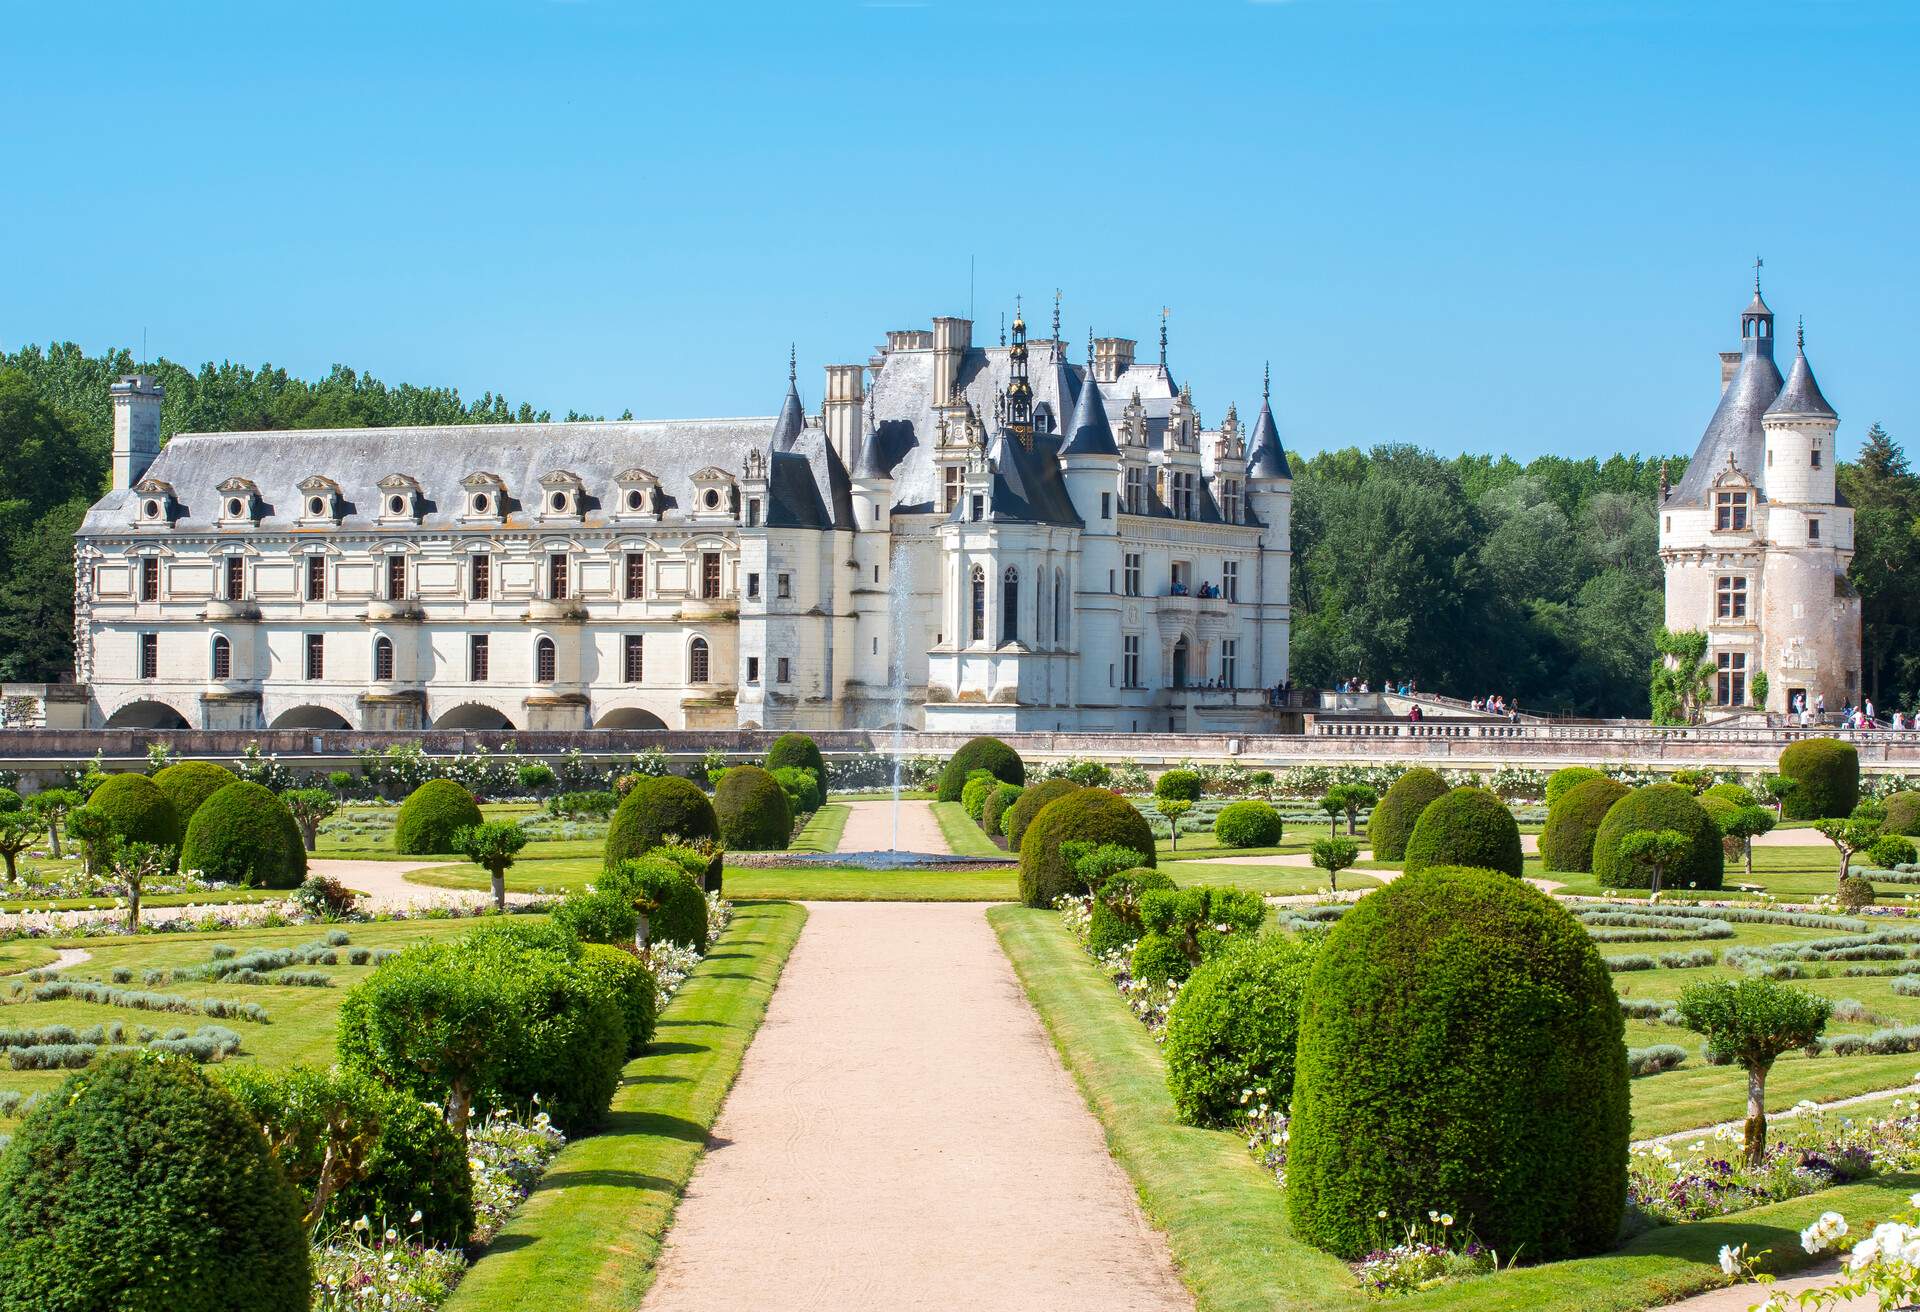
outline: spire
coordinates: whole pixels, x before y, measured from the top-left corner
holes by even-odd
[[[1163,370],[1167,364],[1167,346],[1168,342],[1167,321],[1170,312],[1168,307],[1163,306],[1160,315],[1159,344],[1159,362]]]
[[[1291,479],[1290,468],[1278,434],[1270,403],[1270,364],[1263,371],[1262,406],[1256,421],[1247,456],[1246,472],[1249,479]]]
[[[1056,288],[1053,299],[1052,336],[1057,343],[1061,340],[1061,289]]]
[[[1757,256],[1754,263],[1754,297],[1741,315],[1742,353],[1757,353],[1772,358],[1774,315],[1763,299],[1761,292],[1760,270],[1765,263]]]
[[[1009,378],[1006,390],[1006,426],[1026,450],[1031,450],[1033,444],[1032,391],[1028,375],[1028,353],[1026,329],[1020,300],[1017,295],[1012,342],[1009,352]]]
[[[790,390],[797,383],[797,352],[795,343],[790,342],[789,374]]]
[[[1091,326],[1089,332],[1087,369],[1072,416],[1066,427],[1066,440],[1061,451],[1062,456],[1087,455],[1118,456],[1119,452],[1092,367],[1093,338]]]
[[[805,427],[805,412],[797,392],[797,355],[794,347],[790,344],[789,377],[789,389],[774,424],[770,446],[776,452],[790,451]]]
[[[1766,411],[1767,415],[1802,415],[1838,418],[1821,391],[1806,356],[1804,346],[1804,320],[1797,329],[1797,353],[1784,385]]]

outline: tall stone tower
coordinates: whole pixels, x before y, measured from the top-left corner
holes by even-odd
[[[1665,622],[1668,629],[1705,631],[1714,677],[1711,701],[1728,709],[1756,703],[1754,675],[1766,675],[1766,710],[1789,711],[1798,697],[1836,710],[1860,696],[1861,603],[1846,574],[1853,552],[1853,510],[1838,497],[1834,470],[1837,417],[1818,387],[1799,332],[1795,359],[1783,380],[1774,358],[1774,316],[1762,297],[1756,269],[1754,296],[1741,317],[1741,349],[1736,358],[1722,357],[1722,398],[1680,483],[1662,498],[1658,539],[1665,572]]]

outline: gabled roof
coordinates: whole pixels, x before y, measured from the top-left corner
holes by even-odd
[[[1273,418],[1270,401],[1263,399],[1262,409],[1257,419],[1248,451],[1246,472],[1248,479],[1291,479],[1290,467]]]

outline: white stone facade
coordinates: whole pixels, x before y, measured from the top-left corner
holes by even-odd
[[[1128,340],[1102,340],[1092,390],[1057,340],[1032,344],[1044,364],[1028,382],[1023,324],[1013,346],[973,347],[967,320],[941,319],[932,331],[896,332],[867,365],[829,365],[823,413],[804,416],[793,387],[778,418],[179,435],[158,448],[160,388],[137,375],[115,384],[115,488],[90,511],[77,543],[76,664],[93,726],[228,728],[910,728],[1004,730],[1255,730],[1273,724],[1266,691],[1287,678],[1290,482],[1269,409],[1260,418],[1271,448],[1256,472],[1234,417],[1210,431],[1164,366],[1135,365]],[[1111,453],[1066,454],[1062,418],[1089,408],[1123,414]],[[1005,421],[1010,388],[1031,422]]]

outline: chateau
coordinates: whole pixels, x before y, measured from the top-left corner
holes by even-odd
[[[1053,337],[1030,342],[1020,314],[999,346],[975,345],[970,320],[939,317],[929,330],[892,331],[870,361],[827,366],[822,411],[806,414],[791,369],[784,403],[772,418],[179,434],[160,447],[160,387],[139,374],[114,383],[113,489],[86,515],[77,540],[76,668],[93,726],[236,728],[909,728],[973,730],[1235,731],[1271,726],[1270,690],[1288,678],[1291,479],[1266,392],[1250,433],[1231,405],[1213,429],[1167,367],[1164,319],[1158,363],[1137,361],[1133,339],[1090,339],[1083,362],[1070,362],[1055,316]]]
[[[1662,495],[1658,543],[1665,568],[1665,624],[1671,630],[1705,631],[1714,672],[1713,702],[1730,708],[1750,704],[1755,675],[1766,674],[1765,710],[1787,712],[1801,696],[1810,709],[1820,697],[1835,712],[1858,697],[1861,662],[1861,602],[1846,573],[1854,551],[1854,516],[1835,484],[1837,415],[1824,398],[1806,356],[1803,331],[1797,335],[1795,357],[1784,380],[1775,360],[1774,315],[1762,298],[1756,270],[1753,300],[1742,313],[1740,350],[1721,353],[1721,399],[1679,484]]]

